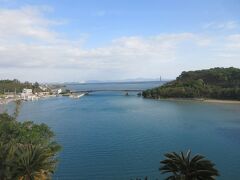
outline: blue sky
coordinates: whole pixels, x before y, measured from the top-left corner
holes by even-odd
[[[203,0],[199,1],[187,0],[120,0],[90,0],[84,1],[78,0],[0,0],[0,65],[2,78],[17,78],[21,80],[38,81],[56,81],[60,82],[67,81],[77,81],[81,82],[92,79],[101,80],[113,80],[141,78],[156,78],[160,75],[166,78],[175,78],[181,71],[215,67],[215,66],[226,67],[231,66],[240,67],[240,0]]]

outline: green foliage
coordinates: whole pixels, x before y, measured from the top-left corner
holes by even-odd
[[[15,151],[14,152],[14,157],[12,162],[11,163],[12,170],[13,174],[12,176],[13,178],[17,178],[21,177],[25,179],[37,179],[35,178],[42,179],[46,179],[46,177],[50,177],[50,175],[54,172],[56,161],[56,160],[52,158],[55,154],[52,152],[50,148],[45,147],[38,145],[34,145],[28,144],[30,145],[18,145]]]
[[[14,92],[18,93],[23,92],[21,91],[25,88],[33,89],[34,94],[35,92],[39,92],[43,91],[39,88],[39,84],[36,82],[33,84],[29,82],[27,82],[21,83],[19,80],[15,79],[13,80],[0,80],[0,94],[4,94],[4,92]]]
[[[210,161],[206,159],[205,158],[204,156],[200,155],[196,155],[192,157],[191,156],[191,151],[189,151],[185,154],[182,152],[178,154],[174,152],[165,154],[166,159],[162,161],[161,160],[162,167],[159,169],[163,174],[167,173],[171,173],[171,175],[165,179],[169,180],[214,180],[216,176],[219,176],[218,170],[214,168],[215,165]]]
[[[187,72],[183,72],[177,79],[157,88],[147,90],[142,93],[143,97],[150,98],[208,98],[236,100],[240,100],[240,69],[235,68],[231,67],[232,68],[215,68],[207,70],[191,71]]]
[[[15,103],[15,110],[13,114],[13,116],[16,120],[18,116],[20,111],[21,105],[21,100],[16,100]]]
[[[43,179],[48,179],[54,171],[57,161],[56,156],[60,149],[60,147],[54,140],[54,133],[50,130],[48,126],[44,124],[37,125],[30,121],[23,122],[23,123],[16,121],[14,117],[9,116],[6,112],[0,115],[0,179],[37,179],[35,178]]]

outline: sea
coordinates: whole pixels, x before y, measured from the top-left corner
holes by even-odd
[[[87,95],[77,99],[66,97],[56,97],[34,101],[23,102],[21,108],[18,120],[21,121],[31,120],[37,123],[47,123],[55,133],[55,138],[62,145],[62,150],[58,157],[59,162],[55,173],[52,179],[75,180],[127,180],[148,177],[149,180],[164,179],[167,175],[162,175],[159,170],[161,166],[160,161],[164,159],[164,154],[168,152],[184,152],[191,150],[192,154],[202,154],[208,159],[215,163],[216,167],[220,173],[219,180],[236,180],[240,179],[240,104],[231,104],[209,103],[197,101],[182,101],[145,99],[137,95],[137,92],[129,92],[127,97],[125,91],[110,91],[113,90],[140,90],[160,86],[163,82],[139,82],[131,83],[126,83],[68,84],[66,88],[73,90],[109,90],[92,92]],[[11,103],[5,107],[11,109]]]

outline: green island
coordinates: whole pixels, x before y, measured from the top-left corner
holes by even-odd
[[[192,71],[184,72],[173,81],[167,83],[162,86],[156,88],[150,89],[143,91],[142,96],[145,98],[151,98],[155,99],[164,98],[193,98],[191,99],[198,98],[205,99],[232,100],[240,100],[240,69],[232,67],[227,68],[214,68],[203,70]]]

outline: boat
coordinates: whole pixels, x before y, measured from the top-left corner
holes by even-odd
[[[71,98],[78,99],[86,94],[77,94],[75,95],[70,95],[69,97]]]

